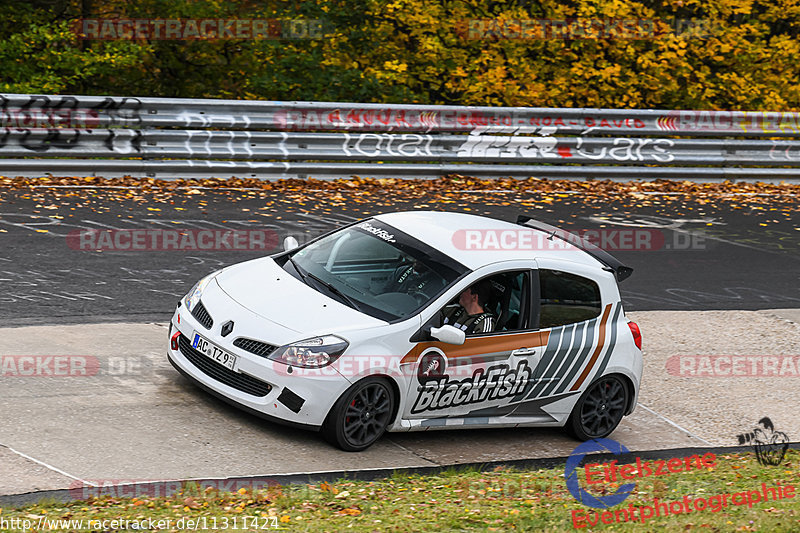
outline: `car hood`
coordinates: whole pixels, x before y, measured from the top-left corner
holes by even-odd
[[[348,330],[366,328],[385,325],[384,321],[371,317],[321,293],[296,278],[284,270],[270,257],[266,257],[231,266],[225,269],[215,278],[220,288],[231,298],[250,311],[270,321],[297,332],[310,335],[331,334]]]

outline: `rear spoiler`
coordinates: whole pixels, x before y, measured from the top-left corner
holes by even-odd
[[[633,268],[624,265],[609,253],[593,244],[586,239],[574,234],[524,215],[519,215],[516,224],[524,226],[550,234],[549,239],[556,237],[569,243],[584,251],[604,265],[605,269],[613,273],[618,281],[620,282],[628,278],[633,272]]]

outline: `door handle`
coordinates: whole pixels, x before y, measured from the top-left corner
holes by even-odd
[[[528,356],[535,355],[536,353],[536,349],[534,348],[519,348],[521,349],[512,350],[511,355],[516,356]]]

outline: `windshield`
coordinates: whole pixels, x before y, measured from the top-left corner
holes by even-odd
[[[386,224],[370,219],[327,236],[289,255],[284,268],[318,290],[373,317],[389,321],[401,319],[411,315],[439,294],[468,269],[451,258]]]

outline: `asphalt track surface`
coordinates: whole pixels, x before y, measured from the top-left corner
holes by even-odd
[[[432,200],[363,202],[355,194],[330,194],[307,200],[231,191],[205,191],[164,201],[118,200],[88,190],[70,198],[48,191],[0,190],[0,354],[80,354],[96,357],[102,370],[93,378],[65,380],[2,378],[3,413],[0,417],[0,495],[70,487],[85,480],[154,480],[425,467],[464,463],[524,460],[568,455],[576,443],[557,430],[537,428],[459,432],[393,434],[360,455],[335,451],[315,434],[267,423],[218,401],[189,384],[170,367],[163,356],[167,322],[178,299],[203,275],[233,263],[265,255],[269,251],[101,251],[78,249],[68,235],[85,229],[220,230],[273,230],[275,244],[290,234],[302,242],[357,219],[382,212],[418,209],[464,211],[512,221],[522,211],[538,219],[571,230],[605,230],[612,249],[621,247],[619,230],[646,230],[657,244],[637,250],[611,250],[636,272],[620,286],[626,309],[646,330],[646,369],[639,407],[611,436],[633,451],[735,444],[735,436],[766,414],[793,438],[800,432],[794,412],[797,392],[794,380],[718,380],[719,387],[698,379],[670,377],[663,361],[677,353],[763,353],[765,331],[770,333],[769,354],[800,354],[796,338],[800,320],[800,233],[795,208],[685,202],[673,210],[656,205],[631,206],[629,202],[588,203],[567,194],[523,207],[499,200],[438,203]],[[712,427],[696,404],[714,406]],[[782,314],[765,311],[703,311],[785,309]]]
[[[745,208],[724,203],[713,206],[683,202],[680,212],[670,213],[652,206],[632,207],[618,203],[584,205],[573,196],[536,209],[506,205],[459,204],[401,200],[390,205],[369,205],[341,195],[330,201],[288,202],[231,191],[208,191],[192,196],[183,196],[171,204],[114,200],[87,193],[94,201],[57,198],[42,190],[35,199],[24,191],[0,191],[0,321],[7,326],[115,321],[166,322],[179,298],[203,275],[228,265],[279,251],[278,242],[290,234],[302,242],[354,220],[382,212],[417,209],[464,211],[512,221],[523,211],[554,225],[577,231],[604,229],[612,253],[635,270],[633,276],[620,285],[625,310],[686,310],[800,308],[800,219],[796,209]],[[68,241],[69,232],[107,228],[180,230],[195,229],[268,230],[274,232],[273,251],[196,250],[192,251],[97,251],[76,249],[75,241]],[[615,231],[646,230],[653,240],[650,247],[626,246]]]

